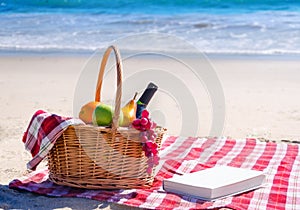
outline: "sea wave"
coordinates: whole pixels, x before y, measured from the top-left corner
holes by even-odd
[[[278,9],[281,1],[221,0],[219,5],[211,6],[215,1],[210,0],[204,1],[185,1],[181,0],[175,1],[143,1],[123,0],[113,1],[108,5],[102,1],[67,0],[65,9],[60,0],[16,0],[12,1],[0,0],[0,23],[2,27],[0,31],[0,51],[43,51],[47,52],[60,51],[91,52],[116,40],[129,36],[146,33],[158,33],[176,36],[189,42],[202,52],[210,53],[249,54],[299,54],[300,44],[300,13],[296,10],[300,4],[295,1],[286,1],[285,8]],[[168,48],[174,51],[184,51],[184,49],[176,45]],[[269,4],[277,5],[277,8],[269,7],[265,9],[260,9]],[[260,7],[245,12],[249,5]],[[162,50],[168,47],[161,43]],[[85,5],[78,9],[76,5]],[[90,5],[95,6],[92,10]],[[173,8],[177,10],[175,14]]]

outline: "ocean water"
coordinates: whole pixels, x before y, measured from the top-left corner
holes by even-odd
[[[98,48],[105,47],[114,40],[142,33],[159,33],[172,35],[187,41],[203,52],[210,53],[255,54],[300,54],[300,0],[294,0],[135,0],[114,0],[110,1],[88,0],[0,0],[0,52],[7,52],[33,51],[40,52],[92,52]],[[181,50],[175,46],[174,49]]]

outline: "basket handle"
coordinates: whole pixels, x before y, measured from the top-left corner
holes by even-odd
[[[113,119],[112,126],[112,131],[114,134],[119,125],[118,121],[119,121],[121,102],[122,92],[122,68],[123,70],[120,53],[117,47],[113,45],[112,45],[108,47],[104,53],[101,63],[99,72],[98,76],[97,87],[96,85],[95,101],[101,102],[101,93],[103,78],[105,69],[107,62],[107,61],[112,50],[114,51],[116,63],[117,77],[117,88],[115,100],[115,106]]]

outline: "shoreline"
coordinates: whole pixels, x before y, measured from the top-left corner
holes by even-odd
[[[294,53],[276,53],[270,54],[262,53],[256,52],[258,53],[228,53],[220,52],[222,53],[210,52],[202,52],[195,48],[195,52],[189,52],[181,53],[183,52],[154,51],[154,53],[157,52],[157,53],[183,56],[185,58],[190,58],[192,59],[196,57],[195,54],[201,54],[210,59],[225,60],[230,60],[234,59],[239,60],[269,60],[292,61],[298,61],[300,58],[300,54]],[[4,50],[0,50],[0,57],[82,57],[86,57],[88,58],[105,50],[105,47],[94,50],[85,50],[81,51],[63,50]],[[121,53],[125,57],[129,55],[133,55],[137,54],[144,53],[144,51],[136,51],[120,49]],[[152,52],[151,50],[148,51]]]

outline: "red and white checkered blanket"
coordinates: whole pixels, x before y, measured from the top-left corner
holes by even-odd
[[[300,160],[299,145],[295,144],[290,144],[266,142],[261,142],[255,139],[244,139],[236,140],[224,138],[191,138],[175,137],[169,136],[164,139],[162,147],[160,164],[154,182],[153,187],[149,189],[112,190],[89,190],[60,186],[54,184],[47,179],[48,175],[47,169],[34,172],[23,178],[14,180],[9,184],[9,188],[20,189],[51,196],[76,197],[80,197],[116,203],[131,206],[150,209],[202,209],[224,207],[236,209],[300,209]],[[162,180],[171,177],[176,173],[194,172],[216,165],[227,165],[264,171],[267,175],[266,180],[266,185],[262,188],[231,197],[226,198],[212,202],[203,201],[187,196],[180,196],[173,194],[167,193],[161,190]]]
[[[80,119],[76,119],[68,117],[64,117],[54,114],[49,113],[42,110],[38,110],[33,116],[25,133],[22,140],[25,145],[25,149],[29,151],[33,157],[31,161],[28,162],[27,167],[28,169],[35,170],[38,164],[46,157],[48,153],[51,149],[60,135],[67,129],[69,125],[81,124],[83,123]]]

